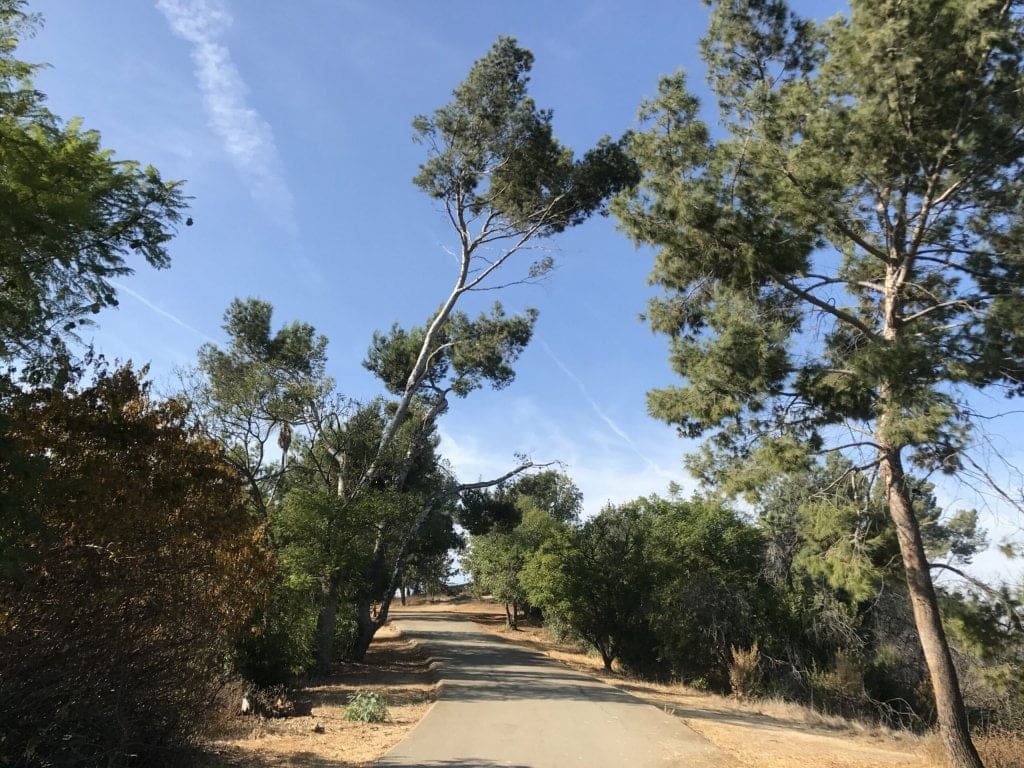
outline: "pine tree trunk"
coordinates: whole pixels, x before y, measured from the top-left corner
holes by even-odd
[[[917,519],[913,511],[898,449],[882,444],[881,467],[890,514],[895,524],[917,631],[932,683],[940,735],[945,746],[950,768],[984,768],[971,739],[967,716],[949,646],[941,621],[937,599],[929,568]]]

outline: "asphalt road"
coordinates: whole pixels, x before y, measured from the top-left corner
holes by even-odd
[[[573,671],[547,657],[482,631],[471,621],[448,613],[395,612],[392,617],[404,633],[420,642],[440,664],[442,687],[438,700],[415,729],[380,760],[380,766],[415,766],[545,768],[665,768],[680,766],[691,768],[723,768],[730,763],[726,755],[674,717],[588,675]]]

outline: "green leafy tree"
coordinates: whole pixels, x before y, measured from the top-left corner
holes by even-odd
[[[469,553],[463,559],[463,569],[471,574],[474,590],[481,595],[490,595],[505,605],[507,627],[517,630],[520,611],[528,606],[528,593],[521,577],[530,559],[543,549],[547,543],[556,539],[564,529],[564,525],[544,511],[526,501],[521,508],[522,516],[519,524],[510,530],[496,530],[471,537]]]
[[[526,603],[527,593],[520,581],[520,575],[526,563],[529,551],[515,529],[507,532],[494,532],[472,538],[470,550],[463,559],[463,569],[471,575],[473,590],[478,596],[489,596],[505,605],[506,627],[517,630],[520,610]]]
[[[1009,396],[1024,393],[1024,286],[1021,279],[1021,216],[1024,103],[1021,99],[1023,38],[1020,6],[1013,1],[852,2],[850,14],[817,24],[795,17],[780,0],[729,0],[716,4],[702,50],[726,131],[715,139],[697,116],[698,105],[680,74],[662,80],[658,97],[641,109],[646,129],[635,137],[632,148],[645,173],[641,191],[617,209],[624,226],[637,241],[659,247],[652,279],[668,292],[649,308],[652,326],[672,336],[672,363],[686,383],[650,393],[650,410],[691,436],[712,434],[694,468],[709,481],[734,477],[733,489],[754,488],[782,466],[805,462],[807,450],[853,450],[881,471],[887,509],[893,518],[922,649],[930,671],[940,731],[952,766],[979,766],[939,611],[905,465],[954,472],[970,460],[967,454],[973,412],[965,397],[972,388],[1001,387]]]
[[[325,373],[327,339],[306,323],[292,322],[272,332],[273,308],[269,302],[252,298],[233,300],[225,312],[223,328],[229,339],[225,349],[211,342],[200,347],[196,370],[183,378],[183,396],[201,416],[205,431],[224,446],[228,459],[247,481],[256,513],[266,519],[271,505],[278,501],[291,450],[316,439],[324,427],[324,419],[341,407],[332,398],[333,382]]]
[[[512,484],[511,491],[514,495],[528,497],[530,503],[548,513],[554,520],[569,524],[577,524],[582,511],[583,497],[582,492],[569,476],[556,470],[545,470],[532,474],[522,476]]]
[[[273,328],[273,307],[266,301],[252,298],[232,300],[224,315],[225,346],[208,343],[199,350],[197,367],[183,376],[181,399],[190,404],[206,434],[221,445],[226,459],[246,481],[253,516],[264,522],[263,534],[277,555],[275,580],[255,618],[258,631],[243,640],[235,661],[242,674],[262,684],[282,682],[312,666],[315,655],[317,620],[329,553],[344,550],[353,534],[350,526],[328,531],[327,522],[335,518],[337,475],[333,473],[333,459],[322,450],[318,454],[310,450],[348,405],[333,394],[333,382],[325,373],[327,340],[307,323],[293,322]],[[292,490],[297,495],[286,505],[286,497]],[[344,639],[346,626],[337,629]]]
[[[647,559],[652,521],[633,505],[620,507],[608,506],[597,516],[587,521],[578,529],[554,538],[539,550],[524,567],[521,580],[530,601],[543,609],[547,618],[555,617],[599,652],[606,670],[625,652],[635,659],[656,654],[650,627],[650,598],[654,590],[654,576]]]
[[[473,536],[484,535],[492,531],[509,532],[522,522],[522,510],[519,504],[519,497],[509,486],[503,485],[493,488],[474,489],[461,494],[457,518],[459,524]]]
[[[616,659],[635,672],[666,678],[701,679],[725,690],[730,646],[748,647],[763,627],[758,617],[769,602],[769,591],[761,577],[763,540],[756,529],[716,502],[669,500],[653,496],[606,508],[600,514],[545,545],[526,564],[521,580],[530,599],[599,651],[607,670]]]
[[[666,499],[653,496],[632,503],[653,520],[646,561],[656,577],[652,623],[663,664],[662,673],[683,680],[701,679],[721,690],[728,690],[731,647],[748,648],[768,631],[769,608],[774,596],[762,577],[764,542],[758,530],[723,504],[714,501]]]
[[[450,578],[458,573],[453,552],[463,551],[466,544],[464,536],[456,530],[453,524],[455,510],[454,505],[445,514],[432,516],[422,528],[415,544],[410,550],[402,567],[400,587],[404,606],[406,594],[425,594],[431,597],[445,593]]]
[[[125,259],[136,254],[157,269],[170,264],[166,246],[185,206],[179,183],[163,181],[155,168],[113,158],[113,152],[101,146],[99,133],[84,129],[80,120],[63,121],[46,108],[44,95],[33,87],[33,77],[40,67],[15,58],[19,38],[32,33],[39,19],[25,13],[23,0],[1,0],[0,5],[0,232],[0,288],[4,297],[0,305],[0,361],[17,360],[35,378],[57,375],[71,363],[66,341],[103,308],[118,305],[113,279],[133,272]]]

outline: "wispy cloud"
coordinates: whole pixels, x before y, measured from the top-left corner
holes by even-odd
[[[665,470],[643,452],[626,432],[610,417],[590,394],[582,380],[575,373],[570,370],[543,339],[538,339],[538,343],[547,355],[556,365],[577,387],[584,398],[598,417],[622,442],[651,468],[664,477],[672,478],[672,474]]]
[[[166,318],[181,327],[191,332],[209,342],[217,341],[204,332],[189,324],[172,313],[164,309],[141,294],[116,281],[110,281],[113,286],[120,292],[125,293],[141,303],[153,312]]]
[[[164,15],[174,33],[191,44],[196,77],[204,100],[211,126],[222,140],[225,150],[248,185],[251,196],[288,229],[294,228],[294,198],[285,180],[271,125],[245,101],[248,88],[222,39],[232,23],[231,13],[223,0],[157,0],[156,6]]]

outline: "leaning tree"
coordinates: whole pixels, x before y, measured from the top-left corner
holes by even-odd
[[[639,179],[636,167],[619,142],[604,139],[578,159],[553,136],[551,111],[538,109],[526,92],[533,56],[510,38],[499,38],[488,53],[476,62],[448,105],[414,120],[415,138],[427,147],[427,156],[413,182],[440,204],[455,233],[457,265],[450,291],[421,326],[375,334],[364,364],[396,399],[377,411],[382,420],[369,447],[364,444],[365,431],[352,428],[353,404],[346,411],[321,391],[323,345],[310,327],[296,323],[271,336],[269,306],[257,301],[235,302],[227,319],[233,347],[225,352],[209,346],[201,355],[213,406],[218,393],[243,394],[241,411],[231,407],[216,413],[243,447],[236,452],[256,491],[278,490],[287,460],[265,469],[266,450],[283,429],[304,434],[303,444],[319,444],[336,465],[323,476],[333,483],[337,499],[333,515],[343,520],[375,498],[410,498],[424,477],[417,468],[426,456],[433,457],[437,422],[453,401],[483,387],[504,388],[515,378],[514,364],[531,338],[537,311],[508,316],[500,303],[473,317],[458,307],[469,294],[541,278],[553,265],[549,255],[528,259],[536,244],[586,220],[611,197]],[[525,458],[515,467],[493,479],[463,484],[441,473],[429,481],[437,486],[416,501],[417,513],[376,519],[365,564],[357,575],[333,568],[325,575],[316,666],[326,672],[332,659],[334,616],[343,584],[354,578],[374,587],[356,599],[358,636],[350,653],[359,658],[387,616],[391,600],[402,581],[404,566],[424,528],[464,493],[498,485],[538,465]],[[297,410],[292,375],[308,392]]]
[[[451,397],[464,397],[481,386],[504,387],[514,379],[513,364],[530,339],[537,314],[535,310],[508,318],[500,304],[473,319],[458,309],[459,302],[472,293],[540,278],[553,266],[550,255],[528,260],[518,273],[514,270],[536,243],[579,224],[603,208],[608,199],[637,181],[637,168],[620,143],[605,138],[579,158],[553,136],[552,111],[539,109],[526,91],[534,56],[510,38],[502,37],[474,64],[448,104],[413,121],[416,139],[427,148],[427,158],[412,181],[440,204],[455,234],[457,265],[450,292],[422,326],[408,330],[397,327],[375,337],[365,364],[397,398],[378,440],[375,456],[343,493],[354,500],[379,481],[385,466],[396,490],[402,491],[409,467],[435,430],[437,419],[449,409]],[[537,465],[525,460],[499,478],[473,483],[451,483],[424,505],[390,553],[376,545],[372,563],[388,562],[393,574],[380,598],[380,608],[372,618],[361,615],[359,653],[386,618],[388,607],[401,579],[402,568],[417,533],[438,507],[464,492],[497,485]],[[389,457],[403,432],[407,447],[396,469]],[[344,452],[336,452],[340,468],[348,463]]]

